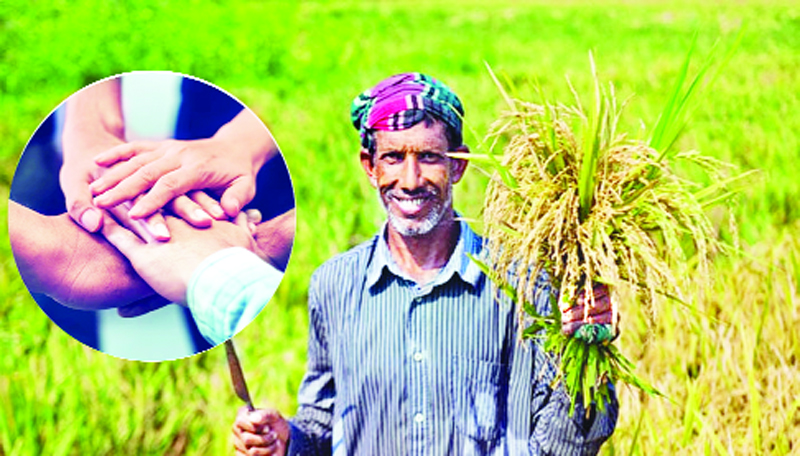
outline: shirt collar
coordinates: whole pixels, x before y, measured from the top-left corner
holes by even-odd
[[[476,288],[481,275],[480,269],[466,254],[476,256],[480,254],[482,247],[482,240],[469,226],[464,220],[456,220],[460,227],[460,234],[454,250],[450,258],[434,280],[424,286],[430,288],[446,283],[455,275],[465,282]],[[385,223],[377,236],[375,253],[367,271],[367,286],[372,287],[380,280],[384,273],[388,273],[413,283],[413,279],[403,272],[392,257],[386,238],[387,223]]]

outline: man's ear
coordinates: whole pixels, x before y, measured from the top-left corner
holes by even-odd
[[[468,164],[468,160],[464,159],[456,158],[451,158],[450,161],[451,165],[451,169],[452,183],[455,184],[461,180],[466,170]],[[469,149],[466,145],[462,145],[454,150],[454,152],[463,153],[469,153]]]
[[[360,157],[361,163],[368,177],[371,184],[374,188],[377,188],[377,179],[375,173],[375,169],[374,165],[373,156],[368,150],[362,148],[360,152]]]

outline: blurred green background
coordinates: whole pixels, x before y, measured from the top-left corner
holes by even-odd
[[[290,167],[296,194],[298,223],[295,247],[287,273],[275,298],[257,320],[236,338],[255,401],[293,415],[298,384],[304,371],[307,317],[305,307],[309,276],[322,261],[371,236],[383,220],[382,210],[358,163],[358,136],[349,123],[348,108],[353,96],[390,74],[421,70],[442,80],[459,93],[467,109],[467,142],[477,148],[490,123],[500,115],[504,103],[485,68],[485,62],[518,88],[520,96],[533,99],[529,81],[537,80],[552,99],[572,102],[565,76],[584,94],[590,83],[588,52],[592,50],[601,80],[613,81],[620,100],[632,96],[622,123],[633,137],[642,137],[642,126],[653,126],[696,31],[699,57],[709,53],[715,40],[731,43],[739,28],[746,26],[742,44],[711,90],[706,91],[679,146],[731,161],[742,168],[762,170],[743,191],[735,209],[744,255],[718,259],[715,289],[693,299],[699,314],[664,308],[652,330],[639,308],[624,307],[622,348],[637,364],[639,372],[670,397],[652,399],[622,388],[618,430],[604,449],[606,454],[786,454],[800,452],[800,314],[797,288],[800,283],[800,132],[800,8],[793,2],[762,2],[614,1],[388,2],[80,1],[28,2],[4,0],[0,5],[0,206],[5,225],[8,190],[19,155],[42,119],[71,93],[103,77],[131,70],[170,70],[193,75],[222,87],[254,110],[272,130]],[[231,454],[229,430],[239,404],[231,388],[221,348],[179,361],[151,364],[119,360],[85,347],[54,326],[28,295],[20,279],[3,229],[0,281],[0,454]],[[455,204],[467,217],[479,218],[486,178],[474,168],[457,188]]]

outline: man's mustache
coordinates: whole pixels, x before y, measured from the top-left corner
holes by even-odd
[[[440,196],[439,190],[433,186],[425,186],[410,190],[400,189],[392,186],[388,186],[381,189],[381,194],[386,197],[391,197],[399,199],[420,198],[436,198]]]

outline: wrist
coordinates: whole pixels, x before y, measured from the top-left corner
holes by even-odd
[[[220,128],[212,138],[221,141],[224,146],[244,160],[248,160],[253,166],[254,174],[273,156],[279,152],[277,146],[268,130],[256,115],[244,108],[233,120]]]

